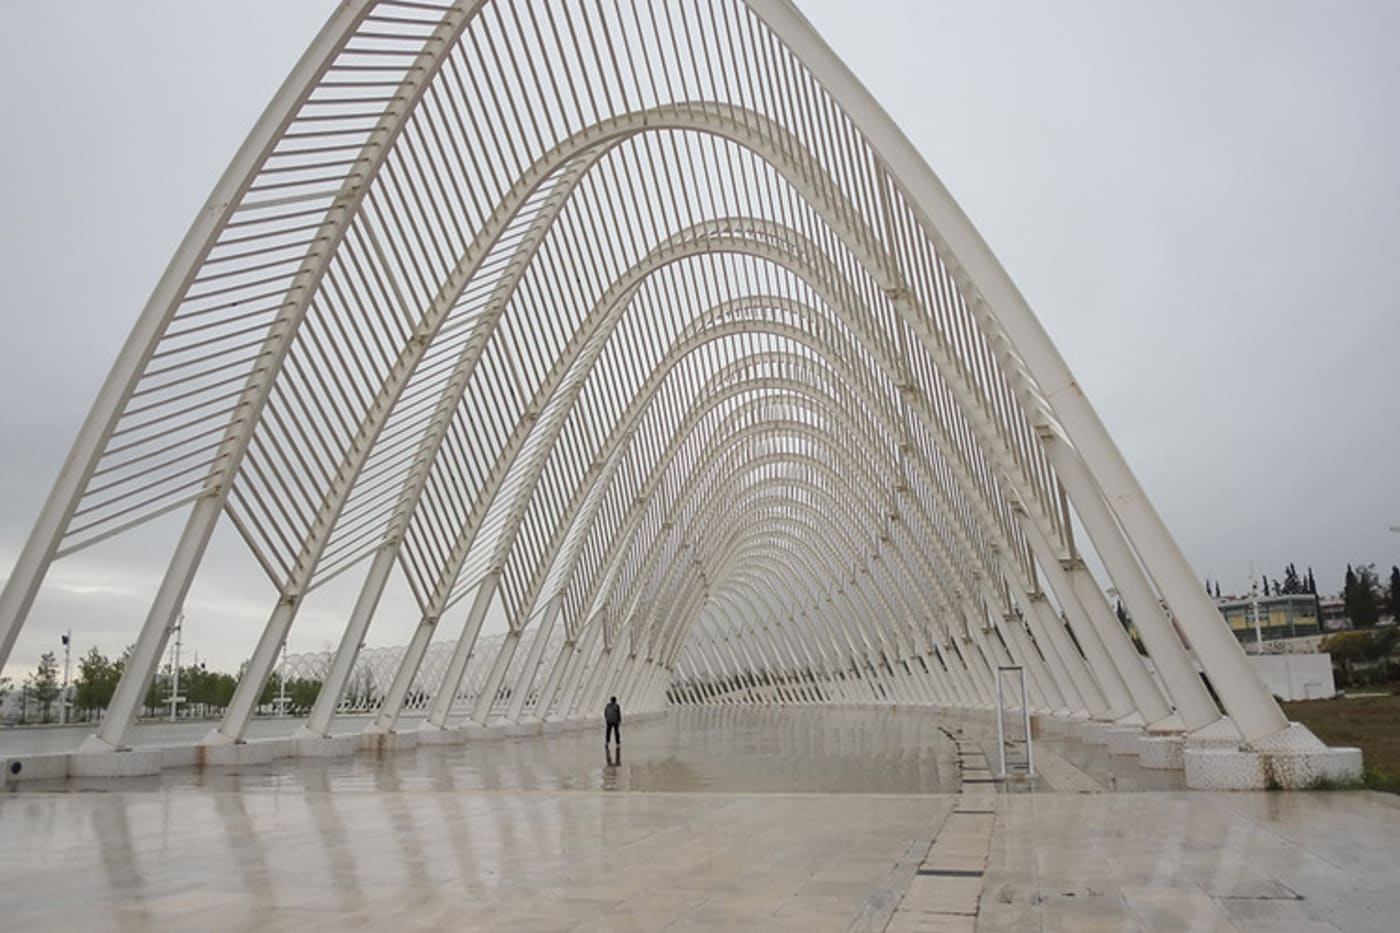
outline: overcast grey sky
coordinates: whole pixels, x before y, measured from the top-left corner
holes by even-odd
[[[925,154],[1031,301],[1198,571],[1243,591],[1251,563],[1279,577],[1287,560],[1315,567],[1320,587],[1335,590],[1346,562],[1400,563],[1400,488],[1400,420],[1395,413],[1400,324],[1400,56],[1400,4],[1389,2],[1038,2],[801,0],[803,10]],[[237,146],[332,6],[328,1],[134,0],[125,3],[12,4],[0,41],[6,144],[0,148],[0,269],[6,337],[0,344],[0,573],[10,567],[99,384],[184,231]],[[120,651],[144,612],[149,580],[166,554],[139,537],[60,562],[6,673],[23,673],[69,623],[79,645]],[[191,598],[191,649],[230,669],[247,653],[272,597],[242,582],[246,566],[225,534]],[[325,647],[338,631],[345,587],[304,612],[290,643],[293,651]],[[375,626],[373,643],[402,641],[411,620]]]

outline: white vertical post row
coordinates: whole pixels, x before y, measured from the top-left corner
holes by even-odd
[[[497,652],[495,659],[469,718],[476,725],[486,725],[493,709],[504,678],[520,642],[520,633],[511,629],[506,634]]]
[[[433,695],[427,719],[422,728],[439,730],[445,728],[476,645],[485,616],[495,595],[500,579],[500,570],[492,570],[479,583],[461,635],[455,644],[441,681]],[[392,729],[411,681],[417,670],[417,664],[401,663],[385,702],[386,708],[392,702],[394,708],[383,710],[371,728],[377,731],[387,731]],[[419,624],[430,632],[432,627]]]
[[[396,549],[383,547],[376,552],[365,582],[362,587],[307,722],[297,733],[303,737],[328,737],[335,710],[346,690],[357,658],[395,559]],[[241,737],[246,721],[233,726]]]
[[[560,613],[562,602],[562,593],[550,601],[541,620],[536,623],[536,632],[517,683],[513,688],[512,695],[505,717],[508,722],[518,722],[522,713],[542,659],[545,648]]]
[[[556,700],[553,706],[542,711],[541,718],[547,721],[565,721],[570,717],[583,675],[593,659],[593,650],[599,640],[603,627],[603,614],[600,610],[586,626],[586,631],[576,645],[573,657],[569,661],[570,666]]]

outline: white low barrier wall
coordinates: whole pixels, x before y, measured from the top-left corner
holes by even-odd
[[[1251,655],[1250,660],[1268,688],[1274,695],[1284,700],[1302,700],[1332,698],[1336,693],[1330,656],[1328,653]]]

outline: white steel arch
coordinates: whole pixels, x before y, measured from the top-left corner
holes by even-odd
[[[529,0],[349,0],[337,9],[249,136],[170,264],[103,388],[0,600],[0,663],[4,663],[53,560],[175,510],[187,519],[93,751],[121,748],[217,521],[225,515],[277,591],[228,714],[208,742],[239,743],[306,594],[340,574],[360,574],[362,588],[339,645],[317,669],[326,681],[303,736],[324,737],[351,690],[380,733],[396,730],[404,706],[426,707],[432,731],[464,712],[476,724],[567,719],[614,691],[635,707],[754,700],[790,702],[901,702],[985,709],[998,665],[1024,665],[1034,706],[1045,714],[1276,742],[1288,727],[1025,301],[925,162],[787,0],[540,2]],[[386,582],[397,570],[417,600],[422,619],[402,652],[362,656]],[[1111,584],[1130,610],[1149,658],[1140,657],[1103,598]],[[468,612],[450,649],[435,635],[446,614],[463,602]],[[509,620],[498,642],[479,633],[493,601]],[[1089,573],[1074,527],[1085,530],[1104,575]]]

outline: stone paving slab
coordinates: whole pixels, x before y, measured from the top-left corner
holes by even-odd
[[[1400,810],[1381,795],[1362,792],[1228,793],[1181,792],[1080,795],[1062,794],[1007,795],[1000,798],[978,931],[1018,931],[1028,929],[1295,931],[1394,931],[1400,903],[1395,883],[1400,843]]]

